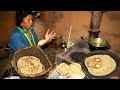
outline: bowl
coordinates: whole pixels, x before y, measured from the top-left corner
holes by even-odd
[[[93,51],[96,50],[105,50],[110,49],[111,46],[108,42],[108,41],[102,38],[93,38],[91,39],[90,39],[88,43],[89,45],[89,49]]]

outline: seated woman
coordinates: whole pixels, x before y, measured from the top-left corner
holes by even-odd
[[[11,33],[10,43],[10,47],[12,51],[12,53],[13,55],[16,51],[21,49],[24,48],[31,46],[38,45],[38,46],[42,46],[52,41],[52,39],[54,39],[56,35],[57,34],[53,31],[49,33],[49,31],[48,29],[45,35],[45,39],[41,40],[38,40],[38,38],[35,32],[32,27],[32,22],[33,16],[31,11],[17,11],[16,14],[16,26],[15,30]]]
[[[49,28],[47,31],[45,35],[45,39],[39,40],[38,39],[38,38],[35,32],[32,27],[33,21],[32,23],[33,17],[32,11],[17,11],[16,14],[16,26],[15,30],[11,33],[10,42],[10,46],[12,54],[13,56],[15,52],[23,48],[26,48],[27,47],[36,45],[41,47],[42,46],[51,42],[52,40],[53,39],[54,39],[56,35],[57,34],[53,31],[49,33]],[[12,61],[12,67],[13,65],[13,59]]]

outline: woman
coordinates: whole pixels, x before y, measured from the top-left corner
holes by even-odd
[[[23,48],[36,45],[41,46],[46,44],[52,41],[56,35],[56,34],[53,30],[50,34],[49,31],[49,29],[45,35],[45,39],[41,40],[38,40],[37,36],[35,32],[32,27],[32,18],[33,20],[32,12],[30,11],[17,11],[16,14],[16,28],[11,34],[10,43],[10,47],[12,51],[13,54],[18,50]]]

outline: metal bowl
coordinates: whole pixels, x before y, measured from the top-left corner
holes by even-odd
[[[94,39],[90,39],[88,43],[89,43],[89,49],[93,51],[94,50],[103,50],[110,49],[111,46],[108,42],[108,41],[102,38],[92,38]]]
[[[90,40],[89,43],[94,46],[97,47],[102,47],[109,46],[109,44],[105,39],[99,38],[94,38]]]

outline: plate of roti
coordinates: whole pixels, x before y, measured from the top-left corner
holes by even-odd
[[[82,70],[81,65],[78,63],[74,63],[68,64],[64,62],[60,64],[53,70],[51,70],[49,74],[47,79],[85,79],[85,75],[83,71]]]
[[[83,71],[86,75],[87,76],[91,79],[109,79],[110,77],[118,75],[120,71],[120,58],[115,54],[111,52],[103,50],[98,50],[91,52],[82,60],[81,64]]]

